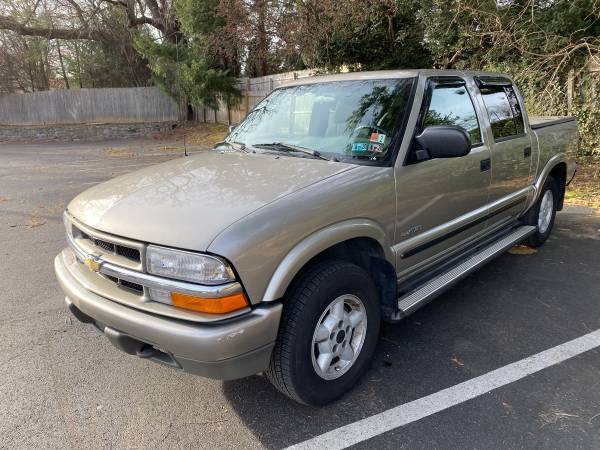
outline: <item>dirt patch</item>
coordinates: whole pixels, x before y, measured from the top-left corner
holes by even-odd
[[[202,146],[208,148],[212,148],[218,142],[223,140],[228,132],[228,126],[223,124],[205,123],[197,123],[195,124],[189,124],[183,127],[179,126],[163,132],[154,134],[152,138],[156,140],[166,140],[182,142],[185,140],[186,144]]]
[[[600,162],[595,164],[583,165],[579,166],[575,177],[567,189],[565,196],[565,203],[579,205],[600,209]]]
[[[187,134],[186,139],[189,144],[205,145],[212,147],[218,142],[223,140],[226,136],[228,132],[228,126],[221,124],[199,124],[191,128],[187,129]]]
[[[109,148],[105,150],[105,152],[108,157],[127,157],[132,158],[136,156],[138,156],[133,152],[127,149],[121,148]]]

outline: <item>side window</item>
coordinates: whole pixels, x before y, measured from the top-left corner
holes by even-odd
[[[524,134],[524,123],[523,116],[519,102],[513,87],[511,86],[505,86],[505,92],[509,100],[511,106],[511,110],[513,114],[517,134]]]
[[[430,87],[430,103],[424,118],[422,128],[433,125],[453,125],[461,127],[469,133],[473,145],[482,143],[480,129],[475,110],[471,99],[464,85],[449,85],[439,84]]]
[[[488,113],[494,138],[498,139],[521,135],[524,133],[524,123],[521,108],[512,86],[483,86],[480,90]]]

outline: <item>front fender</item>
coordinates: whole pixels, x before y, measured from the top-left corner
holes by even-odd
[[[284,258],[278,266],[269,282],[263,298],[265,302],[274,301],[282,298],[293,279],[309,261],[320,253],[335,245],[348,240],[358,238],[370,238],[376,240],[382,248],[386,259],[394,265],[394,258],[391,246],[382,227],[374,221],[367,219],[353,219],[329,225],[310,235],[298,243]]]

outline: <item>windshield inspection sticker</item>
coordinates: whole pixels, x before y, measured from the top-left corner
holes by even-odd
[[[376,153],[381,153],[382,151],[382,144],[378,143],[370,143],[368,149],[369,152]]]
[[[363,152],[367,151],[367,144],[365,143],[353,143],[352,147],[352,151],[357,152]]]
[[[383,144],[385,141],[386,135],[381,133],[373,132],[371,135],[370,140],[371,142],[375,142]]]

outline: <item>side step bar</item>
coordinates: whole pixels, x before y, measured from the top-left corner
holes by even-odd
[[[522,241],[536,231],[536,227],[532,226],[520,226],[506,235],[472,255],[462,262],[427,282],[415,290],[403,296],[398,299],[398,311],[394,320],[398,320],[407,316],[426,304],[438,295],[472,272],[485,264],[495,257],[504,252],[515,244]]]

